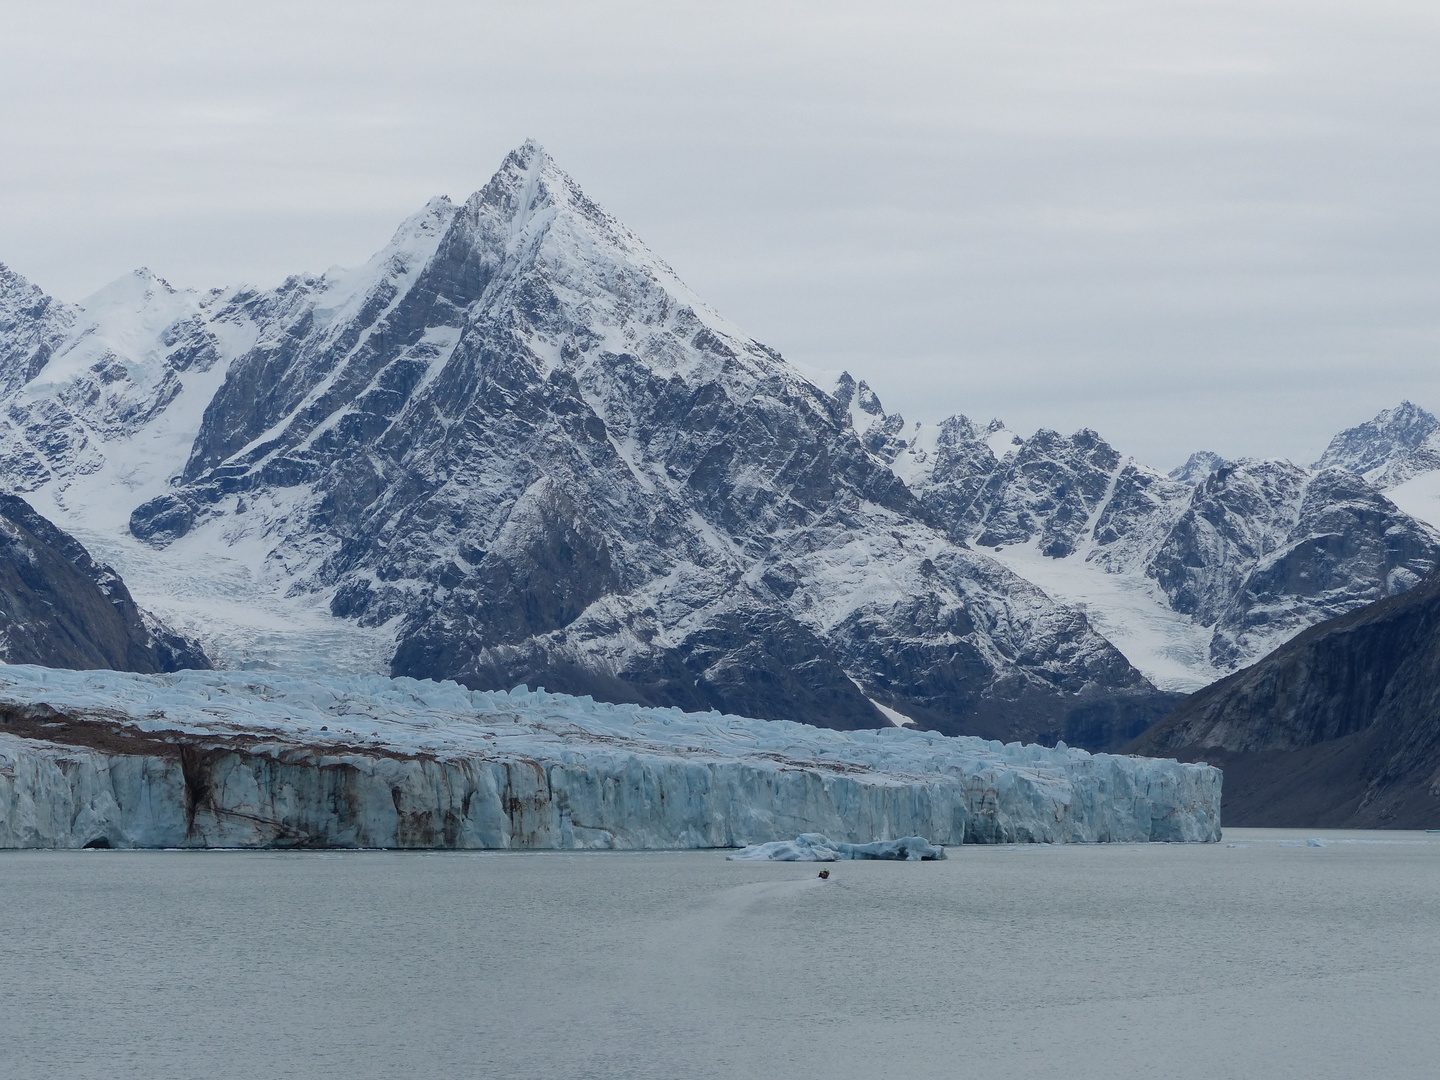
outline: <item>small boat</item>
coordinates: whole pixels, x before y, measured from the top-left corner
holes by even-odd
[[[1427,829],[1426,832],[1432,834],[1440,834],[1440,829]]]

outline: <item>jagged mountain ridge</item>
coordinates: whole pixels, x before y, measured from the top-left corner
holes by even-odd
[[[55,347],[62,342],[76,319],[76,311],[58,302],[5,266],[0,265],[0,394],[8,396],[38,374],[48,361]]]
[[[801,719],[847,728],[886,722],[874,702],[944,730],[1110,746],[1136,733],[1169,704],[1082,615],[947,535],[939,520],[856,433],[850,408],[716,315],[626,229],[589,200],[536,144],[526,144],[466,203],[432,200],[365,269],[289,280],[276,289],[181,293],[143,272],[84,305],[44,366],[6,401],[0,475],[103,537],[139,566],[173,565],[202,578],[216,560],[236,562],[236,595],[287,595],[394,643],[393,673],[450,678],[488,689],[523,682],[608,698]],[[204,595],[187,610],[210,619]],[[150,574],[157,595],[173,586]]]
[[[1310,625],[1411,588],[1440,564],[1440,531],[1397,506],[1380,487],[1397,479],[1430,482],[1428,447],[1440,423],[1408,403],[1340,436],[1311,470],[1278,459],[1226,461],[1210,451],[1198,452],[1168,476],[1121,455],[1088,428],[1068,437],[1043,429],[1024,441],[1010,435],[998,420],[983,428],[961,415],[929,428],[886,414],[871,390],[861,383],[870,403],[862,419],[868,432],[884,433],[876,446],[957,541],[974,543],[1058,597],[1085,604],[1101,629],[1159,685],[1192,690],[1262,655]]]

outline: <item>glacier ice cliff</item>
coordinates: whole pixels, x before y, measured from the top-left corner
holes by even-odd
[[[1214,841],[1220,837],[1221,772],[1212,767],[893,728],[843,732],[789,722],[605,703],[541,691],[473,692],[455,684],[364,675],[323,679],[240,671],[183,671],[165,676],[0,666],[0,848],[340,846],[403,848],[661,849],[742,847],[819,831],[845,844],[921,835],[938,844],[1013,842]]]

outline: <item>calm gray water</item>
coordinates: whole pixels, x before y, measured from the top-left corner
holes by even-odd
[[[1304,834],[1228,830],[1224,845],[964,848],[940,864],[838,864],[824,883],[813,865],[727,864],[721,854],[0,853],[0,1078],[198,1077],[831,1078],[988,1077],[1065,1078],[1433,1078],[1440,1073],[1440,835],[1328,833],[1328,847],[1303,847]]]

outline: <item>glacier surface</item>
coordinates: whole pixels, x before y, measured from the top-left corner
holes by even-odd
[[[187,671],[153,677],[110,671],[67,671],[20,665],[0,667],[0,848],[329,846],[446,848],[639,849],[746,847],[818,831],[846,845],[924,836],[934,843],[1213,841],[1220,839],[1220,771],[1210,766],[958,737],[896,727],[843,732],[789,722],[601,703],[542,691],[481,692],[448,683],[368,676],[316,678],[266,672]]]

